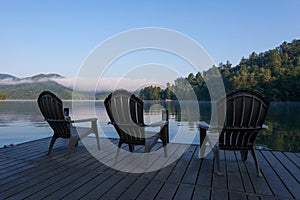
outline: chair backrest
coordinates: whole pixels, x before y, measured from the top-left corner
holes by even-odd
[[[110,93],[108,97],[104,100],[105,107],[112,124],[113,124],[117,131],[121,140],[126,143],[137,144],[145,144],[144,118],[143,115],[143,101],[137,97],[133,94],[125,90],[117,90],[111,93]]]
[[[225,98],[221,98],[221,99],[217,101],[217,108],[218,116],[220,116],[219,125],[224,121],[224,125],[220,137],[219,142],[219,146],[225,148],[246,148],[252,146],[256,137],[258,133],[262,128],[263,123],[265,119],[266,114],[268,110],[269,103],[262,94],[254,90],[250,89],[243,89],[245,88],[235,90],[226,94],[226,103]]]
[[[43,91],[39,96],[37,102],[38,100],[38,105],[42,114],[47,122],[48,122],[50,126],[53,130],[55,135],[59,137],[69,138],[70,136],[71,123],[65,118],[63,110],[63,104],[61,99],[60,99],[50,91]]]

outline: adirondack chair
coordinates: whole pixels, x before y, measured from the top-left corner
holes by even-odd
[[[259,92],[249,89],[237,89],[237,90],[227,93],[225,97],[221,98],[216,102],[216,106],[218,119],[218,125],[212,126],[203,121],[199,123],[201,148],[200,153],[200,157],[203,158],[207,142],[211,145],[212,144],[207,134],[207,130],[215,131],[220,133],[219,139],[217,143],[213,148],[214,155],[215,155],[217,170],[218,170],[217,174],[221,175],[219,160],[219,149],[224,150],[239,150],[243,161],[247,160],[248,149],[250,151],[254,159],[257,174],[260,178],[262,176],[257,159],[255,151],[254,142],[259,131],[263,129],[268,129],[267,125],[263,124],[268,109],[269,103]]]
[[[50,126],[53,129],[54,133],[51,140],[48,152],[48,155],[50,155],[54,144],[57,138],[65,138],[69,139],[69,143],[68,147],[67,156],[69,157],[71,153],[73,147],[78,145],[78,140],[82,139],[92,133],[96,135],[97,146],[99,150],[100,148],[99,137],[98,133],[97,124],[97,118],[93,118],[77,120],[73,120],[69,117],[68,108],[63,108],[63,104],[61,99],[59,99],[56,95],[49,91],[44,91],[39,95],[38,100],[38,105],[43,116]],[[80,123],[83,122],[91,122],[91,127],[82,127],[74,126],[74,123]]]
[[[111,121],[108,123],[113,125],[118,134],[120,138],[119,142],[116,157],[116,161],[119,155],[120,149],[123,143],[128,144],[130,152],[134,152],[134,145],[144,145],[145,147],[144,153],[149,153],[154,145],[157,144],[158,140],[160,139],[164,148],[164,153],[167,157],[167,148],[166,148],[168,141],[168,123],[167,110],[163,111],[163,119],[165,120],[150,124],[144,124],[143,107],[143,101],[133,94],[127,91],[123,90],[116,90],[108,95],[104,102],[106,110]],[[146,131],[146,127],[160,127],[160,130],[158,132],[154,132]]]

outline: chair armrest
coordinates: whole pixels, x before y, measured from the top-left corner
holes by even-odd
[[[199,121],[201,122],[198,122],[198,126],[199,128],[203,128],[203,129],[207,130],[212,127],[210,126],[212,125],[210,125],[203,121]]]
[[[158,122],[154,122],[149,124],[145,124],[146,127],[156,127],[168,124],[168,121],[156,121]]]
[[[73,120],[70,122],[75,123],[88,122],[98,121],[97,120],[97,118],[87,118],[85,119]]]
[[[262,129],[266,129],[269,130],[269,126],[265,124],[263,124],[262,127]]]
[[[55,122],[68,123],[73,122],[68,119],[61,120],[51,119],[45,119],[45,121],[50,122]]]
[[[111,121],[107,122],[107,125],[116,125],[116,123]]]
[[[130,123],[121,123],[109,122],[107,123],[115,126],[122,127],[127,128],[125,127],[131,128],[142,127],[146,126],[144,124],[140,124]]]

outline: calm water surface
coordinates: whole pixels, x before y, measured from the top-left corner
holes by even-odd
[[[17,144],[52,136],[52,131],[44,120],[35,101],[0,101],[0,147],[10,144]],[[270,103],[269,111],[265,123],[269,126],[269,130],[260,132],[256,141],[256,145],[262,148],[269,148],[275,150],[282,150],[287,151],[300,152],[300,102],[293,102],[289,103],[285,102],[281,103]],[[144,108],[145,110],[145,122],[151,122],[161,120],[161,110],[162,106],[169,110],[170,130],[170,136],[171,142],[182,143],[199,143],[199,134],[196,125],[197,121],[202,120],[209,122],[211,111],[209,102],[199,102],[201,116],[197,116],[192,106],[187,106],[196,102],[185,102],[180,105],[175,102],[145,102]],[[109,120],[102,101],[90,102],[83,102],[76,102],[76,112],[74,108],[75,118],[83,118],[96,116],[98,119],[98,127],[102,136],[111,137],[117,137],[117,135],[112,127],[106,124]],[[64,106],[72,108],[72,101],[64,101]],[[94,106],[90,107],[91,103]]]

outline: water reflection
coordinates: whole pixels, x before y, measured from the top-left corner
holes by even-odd
[[[265,123],[269,125],[269,131],[265,131],[258,135],[257,143],[264,144],[272,149],[289,151],[298,152],[300,151],[300,117],[299,113],[300,109],[300,102],[278,102],[270,104],[268,113],[266,118]]]
[[[51,136],[53,132],[44,121],[37,105],[36,101],[0,101],[0,147],[6,144],[23,142]],[[271,103],[269,109],[265,122],[269,127],[269,131],[263,131],[257,136],[256,144],[275,150],[282,150],[287,151],[300,152],[300,119],[299,114],[300,106],[300,102],[289,103],[285,102],[283,103]],[[211,106],[210,102],[199,102],[200,116],[195,111],[194,106],[197,106],[198,102],[184,102],[180,104],[177,102],[145,101],[144,104],[146,122],[156,121],[161,119],[161,113],[159,109],[165,108],[169,109],[170,130],[170,136],[174,138],[174,134],[180,129],[182,134],[177,142],[185,142],[186,138],[194,136],[198,132],[196,124],[198,120],[210,121],[211,113]],[[83,101],[76,103],[76,112],[81,114],[76,118],[84,118],[94,116],[98,116],[100,126],[109,128],[107,124],[109,119],[107,115],[102,101],[92,102],[92,107],[86,106],[91,104],[91,102],[87,103]],[[72,108],[71,101],[64,101],[64,106]],[[199,136],[196,136],[194,142],[199,144]],[[117,135],[109,135],[113,137],[117,137]],[[72,116],[72,109],[70,111]]]

